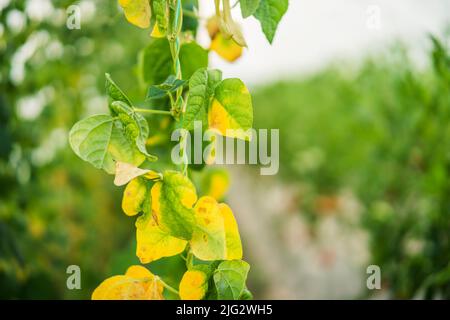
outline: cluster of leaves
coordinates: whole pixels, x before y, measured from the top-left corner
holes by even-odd
[[[166,257],[181,255],[186,261],[186,272],[180,282],[178,291],[142,266],[131,266],[125,275],[108,278],[93,292],[92,299],[163,299],[164,289],[174,292],[182,299],[243,299],[252,298],[245,284],[250,265],[242,260],[242,246],[237,224],[231,209],[226,204],[218,202],[223,194],[220,177],[210,180],[209,195],[198,198],[196,189],[189,177],[187,162],[183,163],[178,171],[163,169],[154,164],[158,158],[147,151],[150,129],[147,120],[142,114],[169,116],[173,120],[175,128],[183,128],[185,133],[194,129],[194,122],[200,122],[203,128],[224,136],[233,138],[248,139],[244,132],[253,125],[253,111],[250,93],[243,82],[237,78],[223,79],[220,70],[208,69],[208,53],[189,36],[195,35],[198,23],[184,23],[185,7],[198,8],[197,2],[176,0],[118,0],[128,21],[142,29],[152,28],[150,44],[141,52],[139,65],[141,82],[149,87],[144,108],[137,108],[119,86],[106,73],[106,89],[109,100],[109,114],[94,115],[77,122],[70,131],[69,140],[73,151],[82,159],[110,174],[115,174],[115,185],[126,185],[122,202],[123,211],[129,216],[139,215],[136,221],[137,255],[143,265]],[[220,1],[216,1],[216,14],[209,22],[213,50],[231,61],[236,59],[236,54],[226,52],[247,45],[239,27],[232,19],[229,0],[223,0],[221,10]],[[261,22],[268,39],[272,41],[276,26],[287,8],[287,3],[275,16],[273,8],[279,8],[275,1],[258,1],[254,14]],[[181,139],[180,154],[186,155],[186,141]],[[212,33],[213,21],[217,21],[217,29]],[[248,2],[242,7],[248,14]],[[218,35],[222,44],[217,43]]]

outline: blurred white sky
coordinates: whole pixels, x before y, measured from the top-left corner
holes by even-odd
[[[440,34],[446,25],[450,25],[450,0],[301,0],[290,0],[290,6],[287,13],[281,23],[272,46],[267,43],[260,29],[259,23],[253,18],[242,21],[238,7],[234,9],[236,19],[242,23],[249,48],[241,59],[232,65],[212,54],[212,66],[222,69],[225,77],[240,77],[248,84],[253,85],[314,71],[324,66],[331,60],[338,58],[357,58],[390,44],[396,39],[401,39],[415,49],[413,53],[419,62],[429,45],[426,36],[428,32]],[[213,13],[213,0],[200,0],[201,11],[199,16],[208,17]],[[377,13],[379,7],[380,29],[375,29],[368,27]],[[199,38],[206,44],[204,32]]]

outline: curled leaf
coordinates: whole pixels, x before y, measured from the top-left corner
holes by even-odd
[[[146,141],[148,137],[149,133],[149,129],[148,124],[145,118],[140,114],[134,111],[132,107],[121,101],[116,101],[111,104],[110,108],[113,114],[118,117],[125,135],[128,140],[134,141],[136,146],[141,153],[145,155],[148,159],[152,161],[156,161],[157,157],[149,154],[146,149]]]
[[[130,164],[118,161],[116,164],[115,177],[114,184],[117,186],[121,186],[126,184],[130,181],[135,178],[143,175],[151,171],[146,169],[141,169]]]
[[[124,191],[122,202],[122,208],[125,213],[129,216],[133,216],[145,210],[144,206],[146,201],[149,196],[149,190],[147,184],[143,179],[139,178],[135,178],[129,182]]]
[[[125,103],[130,106],[132,106],[132,102],[131,101],[122,90],[114,81],[109,73],[105,73],[106,80],[105,85],[106,91],[108,95],[109,99],[109,104],[110,104],[115,101],[121,101]]]

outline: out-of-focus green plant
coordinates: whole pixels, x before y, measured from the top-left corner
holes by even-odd
[[[371,235],[370,247],[373,263],[381,267],[383,285],[395,298],[428,297],[450,297],[450,148],[450,76],[449,53],[442,42],[433,37],[429,68],[419,70],[410,62],[404,49],[398,48],[389,52],[388,59],[380,57],[366,61],[358,70],[349,64],[344,67],[331,67],[313,76],[298,82],[284,82],[256,91],[254,101],[257,110],[254,126],[265,128],[280,128],[280,173],[284,180],[300,185],[296,204],[315,222],[322,212],[338,205],[337,195],[344,190],[351,190],[363,205],[362,222]]]
[[[111,187],[110,180],[79,161],[67,147],[68,128],[81,116],[94,113],[106,105],[103,99],[104,82],[98,80],[106,67],[119,80],[128,75],[117,67],[117,60],[123,60],[122,64],[132,69],[136,62],[136,51],[146,35],[128,31],[133,29],[120,19],[118,10],[107,1],[99,0],[94,3],[70,1],[47,2],[48,7],[33,6],[33,1],[10,1],[0,12],[0,234],[0,298],[87,298],[99,280],[98,276],[110,270],[109,262],[117,251],[128,246],[131,239],[129,234],[123,232],[131,226],[123,216],[113,213],[121,210],[115,200],[119,191]],[[66,269],[71,263],[82,267],[82,289],[70,291],[66,287]],[[67,9],[72,4],[77,4],[82,11],[81,29],[70,30],[66,27]],[[131,95],[140,89],[128,84]],[[94,61],[91,56],[94,51],[99,58]],[[117,30],[128,30],[118,35]]]

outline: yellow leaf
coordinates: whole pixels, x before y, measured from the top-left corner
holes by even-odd
[[[186,248],[187,241],[173,237],[159,228],[153,218],[150,218],[150,220],[144,228],[137,228],[136,234],[137,240],[137,245],[136,254],[142,263],[146,264],[164,257],[172,256],[181,253]]]
[[[214,198],[218,201],[222,200],[225,196],[229,189],[230,183],[230,179],[227,171],[222,169],[212,169],[207,171],[202,181],[202,185],[205,191],[205,194]]]
[[[234,78],[224,80],[215,88],[215,95],[212,103],[208,111],[208,121],[209,129],[216,131],[222,135],[232,138],[238,138],[250,141],[252,137],[251,129],[253,122],[253,111],[251,97],[247,88],[241,80]]]
[[[121,186],[126,184],[133,179],[137,177],[145,174],[151,171],[146,169],[141,169],[133,165],[127,163],[119,162],[120,161],[116,162],[116,167],[114,184],[117,186]]]
[[[223,34],[219,32],[212,40],[211,45],[211,50],[215,51],[218,55],[229,62],[233,62],[242,56],[243,48],[240,46],[231,38],[227,39],[223,36]]]
[[[117,275],[104,280],[94,291],[92,295],[92,300],[163,300],[163,292],[164,288],[159,278],[155,277],[149,270],[141,266],[131,266],[127,271],[125,275]]]
[[[143,177],[149,180],[158,180],[162,178],[162,175],[158,172],[150,170],[145,174],[144,173]]]
[[[239,138],[245,140],[249,140],[250,138],[245,131],[241,130],[240,126],[235,119],[230,116],[230,115],[221,103],[216,99],[214,99],[209,111],[208,115],[209,129],[215,130],[223,136],[226,136],[232,138]]]
[[[137,265],[133,265],[128,268],[125,274],[125,275],[130,277],[139,279],[140,278],[146,278],[148,277],[152,279],[154,278],[154,275],[146,268],[142,266]]]
[[[222,260],[226,258],[226,246],[224,220],[220,212],[219,206],[216,200],[211,197],[206,196],[199,199],[194,208],[197,224],[192,236],[190,243],[193,254],[198,258],[205,261],[218,260]]]
[[[192,207],[197,200],[197,196],[195,188],[191,181],[185,176],[179,172],[173,171],[166,171],[163,175],[163,180],[156,183],[151,189],[152,207],[152,213],[158,226],[164,231],[173,236],[178,238],[187,240],[191,239],[195,221],[194,213]]]
[[[147,186],[145,181],[139,177],[130,181],[126,187],[124,191],[122,202],[122,208],[126,215],[133,216],[137,214],[143,210],[143,205],[145,205],[146,199],[149,195]]]
[[[209,128],[217,130],[221,134],[225,136],[226,134],[226,130],[230,128],[236,127],[235,120],[230,117],[225,109],[221,103],[215,99],[214,99],[209,112],[208,115]]]
[[[141,28],[146,28],[150,27],[151,11],[150,5],[148,0],[119,0],[119,5],[124,9],[125,16],[129,22]]]
[[[227,204],[222,203],[219,204],[220,212],[222,216],[224,221],[226,241],[226,260],[241,260],[243,253],[241,241],[237,223],[234,216],[232,211]]]
[[[163,32],[161,32],[160,27],[159,29],[158,24],[155,24],[155,25],[152,31],[151,36],[151,37],[158,38],[163,38],[165,37],[165,33]]]
[[[182,300],[201,300],[205,295],[208,289],[208,277],[206,273],[202,271],[198,270],[191,270],[186,272],[183,276],[179,286],[179,295]]]

